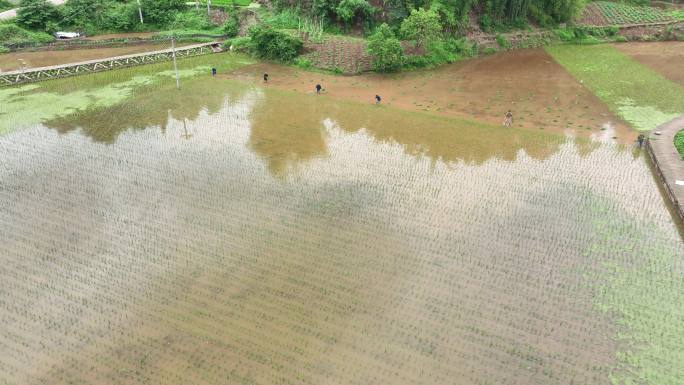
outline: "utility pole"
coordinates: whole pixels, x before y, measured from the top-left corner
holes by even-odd
[[[175,41],[175,37],[176,36],[172,37],[172,53],[174,68],[176,80],[177,89],[180,90],[179,75],[176,58]]]
[[[211,4],[211,0],[207,0],[207,12],[208,16],[211,16],[210,11]]]
[[[142,24],[144,24],[142,11],[141,7],[141,3],[140,0],[137,0],[138,8],[139,17],[141,25]]]

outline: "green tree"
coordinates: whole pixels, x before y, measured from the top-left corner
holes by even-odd
[[[138,18],[137,7],[135,3],[132,2],[128,3],[116,3],[107,10],[103,16],[103,21],[102,28],[106,30],[117,31],[127,31],[133,29],[139,22]]]
[[[83,28],[88,25],[95,25],[100,26],[102,25],[108,10],[113,7],[114,3],[110,0],[68,0],[63,7],[61,11],[63,19],[63,24]]]
[[[336,16],[347,25],[351,24],[355,18],[360,18],[364,20],[375,12],[375,8],[369,4],[366,0],[341,0],[335,9]]]
[[[55,6],[50,3],[46,0],[21,0],[17,14],[17,24],[26,28],[37,30],[45,30],[47,24],[52,21],[53,22],[57,20],[59,16],[59,14]]]
[[[249,34],[251,39],[250,44],[251,51],[258,57],[272,60],[283,61],[289,61],[295,58],[299,53],[303,47],[303,42],[299,39],[295,37],[274,29],[269,26],[263,25],[258,25],[251,28]]]
[[[146,23],[158,24],[159,25],[164,25],[174,20],[175,16],[177,12],[186,8],[184,0],[141,0],[143,14]]]
[[[401,34],[406,39],[416,41],[416,46],[422,46],[428,41],[440,36],[442,29],[440,22],[440,18],[437,12],[433,10],[426,10],[422,8],[417,10],[413,9],[408,17],[401,22]]]
[[[374,70],[381,72],[389,72],[400,68],[403,60],[403,50],[399,41],[386,23],[382,23],[368,39],[367,50],[373,59],[372,63]]]

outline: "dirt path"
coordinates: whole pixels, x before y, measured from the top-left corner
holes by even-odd
[[[651,134],[648,144],[649,153],[655,164],[664,186],[667,193],[678,213],[680,218],[684,222],[684,162],[674,145],[674,137],[680,130],[684,129],[684,115],[656,128],[653,132],[659,132],[660,135]]]
[[[146,44],[134,45],[123,47],[99,48],[76,50],[50,51],[26,52],[18,52],[0,55],[0,70],[5,72],[22,69],[20,59],[25,62],[28,68],[33,68],[50,66],[118,56],[159,50],[171,47],[168,43],[161,43],[159,44]],[[178,46],[193,44],[191,41],[184,43],[179,43]]]
[[[338,76],[302,71],[293,68],[261,63],[224,76],[259,82],[263,73],[268,72],[271,76],[267,87],[276,87],[315,95],[314,87],[319,82],[324,88],[323,96],[373,104],[375,94],[381,94],[383,104],[408,110],[429,112],[434,114],[471,119],[500,125],[507,110],[512,110],[516,126],[599,138],[603,140],[617,140],[624,143],[632,143],[636,135],[626,124],[614,116],[602,102],[567,73],[541,49],[529,49],[496,54],[441,67],[430,71],[411,72],[389,75],[369,74],[351,77]]]

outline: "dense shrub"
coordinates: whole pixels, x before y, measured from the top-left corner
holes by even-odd
[[[430,9],[436,12],[440,17],[440,24],[445,28],[447,32],[451,32],[464,29],[468,24],[469,20],[468,15],[473,5],[477,4],[477,0],[433,0],[430,4]]]
[[[14,24],[0,24],[0,41],[4,45],[35,43],[45,43],[55,40],[52,36],[48,34],[40,32],[34,32],[26,30]]]
[[[366,19],[374,14],[375,10],[366,0],[341,0],[335,9],[335,13],[339,19],[346,24],[350,24],[354,21],[365,21]]]
[[[21,0],[17,14],[16,22],[21,26],[29,29],[44,30],[49,22],[56,22],[59,18],[59,13],[56,7],[46,0]]]
[[[127,31],[132,29],[139,23],[137,5],[133,2],[120,2],[112,0],[68,0],[61,9],[62,20],[61,23],[64,26],[84,30],[90,34],[105,31]]]
[[[418,9],[413,9],[408,17],[401,22],[401,34],[406,39],[416,41],[416,46],[422,46],[426,42],[439,36],[442,30],[438,14],[433,10],[426,10],[422,8]]]
[[[429,41],[426,46],[426,51],[424,55],[420,56],[408,56],[405,60],[405,66],[411,68],[430,67],[455,62],[465,56],[470,56],[472,52],[471,48],[467,43],[465,39],[447,38]]]
[[[102,18],[102,23],[101,25],[102,29],[112,31],[127,31],[131,30],[139,23],[137,7],[134,3],[116,3],[109,7],[105,12]]]
[[[0,11],[4,11],[5,10],[14,8],[14,5],[7,0],[0,0]]]
[[[232,50],[237,51],[244,51],[249,49],[251,40],[249,36],[243,37],[237,37],[230,39],[226,40],[223,44],[223,49],[230,49],[232,46]]]
[[[229,16],[223,24],[222,29],[225,35],[229,37],[234,37],[238,35],[240,26],[237,10],[233,10],[229,15]]]
[[[176,30],[206,30],[211,29],[214,27],[208,18],[205,12],[197,12],[192,10],[190,11],[180,12],[176,13],[172,21],[170,22],[169,27]]]
[[[373,69],[380,72],[386,72],[393,71],[401,67],[403,59],[403,50],[400,43],[388,25],[383,22],[368,39],[367,49],[370,56],[373,58],[372,63]]]
[[[674,138],[674,144],[682,159],[684,159],[684,129],[683,129],[676,134]]]
[[[277,30],[265,25],[259,25],[250,29],[249,34],[251,39],[250,46],[252,53],[261,58],[280,61],[289,61],[295,58],[299,53],[303,47],[303,43],[300,39]]]
[[[495,38],[497,43],[499,47],[503,49],[507,49],[510,48],[510,44],[503,35],[499,34],[497,34]]]
[[[143,13],[146,23],[149,23],[161,25],[165,25],[174,20],[175,14],[179,11],[183,10],[186,6],[184,0],[141,0]]]

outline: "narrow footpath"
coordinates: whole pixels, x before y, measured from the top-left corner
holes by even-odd
[[[684,161],[674,145],[674,137],[680,130],[684,129],[684,115],[658,127],[651,132],[647,146],[648,152],[655,165],[656,169],[671,200],[682,221],[684,221]]]

